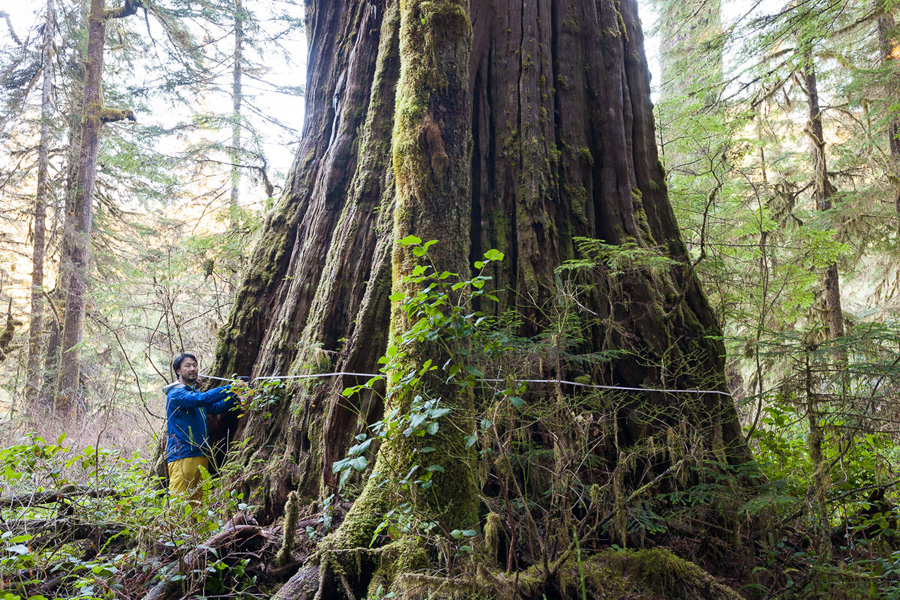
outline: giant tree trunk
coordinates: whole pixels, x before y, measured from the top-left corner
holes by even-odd
[[[388,344],[391,310],[389,296],[407,270],[403,252],[392,252],[395,236],[422,230],[459,255],[449,269],[462,270],[493,247],[506,253],[507,259],[487,266],[499,303],[479,308],[501,314],[513,309],[521,313],[520,336],[537,336],[552,326],[549,314],[558,301],[556,266],[578,256],[575,237],[600,238],[610,245],[658,251],[675,262],[661,270],[595,268],[583,276],[584,291],[578,302],[592,313],[573,352],[588,355],[612,349],[623,352],[613,361],[596,360],[576,373],[595,384],[725,391],[723,350],[713,313],[686,263],[686,252],[670,206],[655,144],[648,74],[635,0],[539,0],[535,2],[480,0],[469,8],[472,33],[465,108],[472,153],[461,151],[453,101],[426,104],[412,133],[400,123],[411,108],[422,108],[401,84],[411,68],[449,52],[447,37],[425,35],[424,50],[405,52],[412,30],[401,29],[400,12],[448,2],[339,0],[309,3],[307,33],[310,43],[304,136],[282,197],[269,217],[218,345],[215,373],[285,376],[340,372],[339,376],[289,381],[285,392],[272,396],[266,410],[251,414],[241,435],[250,440],[243,458],[246,491],[258,491],[264,517],[276,518],[292,488],[310,500],[337,488],[331,464],[345,457],[354,437],[384,410],[375,394],[342,397],[341,389],[366,380],[347,373],[375,373]],[[677,432],[685,422],[702,432],[702,449],[723,462],[740,463],[748,458],[732,403],[725,394],[640,392],[615,405],[613,455],[656,435]],[[448,155],[437,160],[454,182],[433,188],[428,180],[410,180],[396,149],[400,143],[418,144],[417,152],[432,153],[440,142]],[[564,380],[575,367],[564,360],[535,360],[525,378]],[[417,190],[433,189],[434,199],[406,209],[406,199]],[[369,513],[369,520],[347,520],[370,531],[383,516]],[[452,216],[466,190],[467,215]],[[463,159],[467,182],[455,182]],[[366,498],[376,478],[362,489]]]
[[[667,196],[663,171],[657,157],[643,41],[634,0],[480,1],[470,6],[471,48],[467,69],[448,58],[470,51],[463,27],[435,16],[466,4],[458,2],[343,0],[309,4],[307,32],[310,43],[304,136],[285,191],[266,224],[219,344],[214,372],[221,375],[285,376],[338,373],[317,379],[287,380],[284,388],[265,387],[262,410],[251,413],[241,434],[249,441],[241,458],[244,491],[258,494],[262,518],[277,518],[291,489],[310,500],[338,491],[331,464],[347,455],[355,437],[386,411],[376,393],[341,396],[342,388],[366,381],[355,373],[377,373],[380,358],[408,325],[388,295],[416,293],[403,279],[414,266],[408,248],[395,247],[395,239],[411,234],[433,240],[436,266],[469,278],[469,265],[494,247],[508,257],[487,267],[498,303],[475,308],[500,315],[514,309],[520,317],[517,334],[537,340],[550,332],[557,351],[544,344],[514,377],[534,379],[569,379],[631,388],[706,389],[706,393],[639,392],[628,396],[604,396],[589,439],[568,439],[558,432],[580,428],[564,398],[573,391],[562,385],[529,393],[528,402],[548,404],[547,420],[528,425],[537,456],[554,456],[535,472],[555,474],[514,493],[521,500],[555,498],[530,524],[533,545],[533,552],[510,540],[507,565],[543,563],[544,578],[551,578],[565,554],[574,513],[587,520],[586,506],[563,502],[572,481],[615,492],[616,507],[624,506],[627,486],[637,488],[676,469],[684,475],[664,480],[668,490],[691,485],[701,471],[680,470],[688,454],[734,465],[748,458],[735,412],[725,390],[723,351],[715,319],[692,274]],[[306,565],[279,593],[284,597],[320,596],[329,571],[362,575],[342,583],[358,595],[396,583],[395,559],[410,565],[428,558],[421,548],[382,549],[378,565],[366,549],[399,495],[398,474],[415,449],[402,440],[382,443],[374,470],[341,528],[322,545],[317,564]],[[474,526],[477,487],[504,477],[511,486],[525,484],[518,457],[487,467],[492,475],[474,469],[462,440],[474,429],[474,408],[492,401],[441,385],[448,375],[439,369],[435,383],[422,378],[421,396],[439,395],[452,410],[448,437],[434,440],[441,472],[423,518],[442,532]],[[612,268],[601,258],[578,275],[579,341],[552,316],[563,300],[556,266],[578,257],[576,237],[597,238],[636,257],[659,253],[673,261],[663,268]],[[440,366],[446,354],[427,344],[410,346],[411,371],[428,358]],[[394,398],[390,379],[386,410],[408,408],[409,398]],[[482,449],[506,452],[498,437],[483,434]],[[669,441],[665,457],[654,448],[653,438]],[[597,536],[602,524],[587,527],[582,534]],[[483,489],[485,502],[502,491]],[[614,361],[591,358],[613,351]],[[626,541],[626,525],[620,522],[621,543]],[[404,500],[416,504],[412,487]],[[545,520],[556,509],[558,521]]]

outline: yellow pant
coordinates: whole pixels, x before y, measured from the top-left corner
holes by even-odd
[[[169,485],[169,493],[187,494],[192,500],[198,500],[202,498],[203,494],[201,468],[208,471],[209,461],[207,457],[189,457],[168,463]]]

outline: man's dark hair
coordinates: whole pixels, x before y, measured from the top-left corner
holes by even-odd
[[[190,353],[182,353],[176,357],[173,361],[172,365],[173,371],[177,379],[178,376],[178,372],[182,363],[184,359],[189,358],[193,359],[196,362],[198,362],[196,356]]]

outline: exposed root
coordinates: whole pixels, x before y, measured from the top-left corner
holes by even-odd
[[[395,542],[375,551],[361,548],[356,550],[378,557],[377,566],[370,572],[346,572],[335,552],[323,549],[274,595],[276,599],[321,600],[356,600],[357,595],[351,582],[354,577],[369,579],[358,583],[367,587],[367,597],[393,593],[398,600],[455,600],[485,598],[501,600],[556,598],[563,600],[579,600],[583,597],[626,597],[636,600],[693,600],[700,598],[711,600],[741,600],[742,596],[718,581],[698,566],[663,549],[631,551],[610,550],[597,554],[579,563],[574,559],[567,560],[551,577],[538,565],[517,573],[504,572],[494,566],[479,563],[459,576],[446,577],[429,572],[420,544]]]

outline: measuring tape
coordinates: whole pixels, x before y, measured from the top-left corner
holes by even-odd
[[[644,392],[679,393],[702,394],[714,394],[732,397],[731,392],[725,392],[718,390],[684,389],[665,389],[588,384],[564,380],[534,379],[516,379],[512,382],[520,383],[563,384],[578,387],[584,387],[598,389]],[[236,378],[251,383],[262,380],[288,380],[322,378],[341,376],[376,377],[384,377],[378,374],[347,372],[327,373],[290,376],[262,376],[251,379],[245,376]],[[487,383],[506,382],[506,379],[484,378],[475,381]],[[200,375],[200,377],[221,381],[231,382],[235,379],[230,379],[206,375]]]

